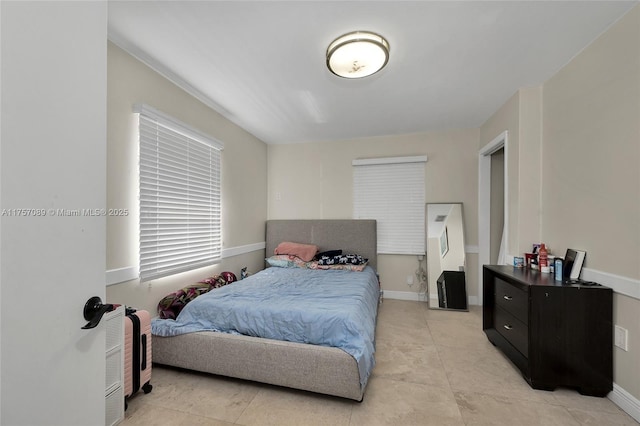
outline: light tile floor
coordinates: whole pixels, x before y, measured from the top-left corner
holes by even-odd
[[[377,342],[376,365],[368,384],[363,403],[251,382],[155,366],[152,375],[153,392],[146,395],[139,393],[130,400],[123,425],[219,426],[226,425],[343,425],[347,426],[398,425],[506,425],[512,426],[541,425],[639,425],[607,398],[585,397],[571,389],[558,389],[553,392],[532,390],[511,362],[488,342],[483,332],[480,307],[472,307],[471,312],[460,312],[429,310],[424,303],[386,299],[380,307],[376,338]]]

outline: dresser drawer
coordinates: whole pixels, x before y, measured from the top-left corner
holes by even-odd
[[[524,324],[528,324],[528,293],[512,285],[507,282],[496,277],[495,280],[495,291],[494,295],[495,299],[495,305],[502,308],[524,323]]]
[[[494,326],[497,332],[507,339],[514,347],[526,357],[528,358],[528,327],[512,315],[499,307],[496,307],[494,314]]]

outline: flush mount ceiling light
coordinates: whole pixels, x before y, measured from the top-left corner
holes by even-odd
[[[363,31],[356,31],[340,36],[329,45],[326,56],[327,66],[331,72],[341,77],[348,78],[362,78],[373,74],[377,72],[387,64],[389,57],[389,44],[386,39],[379,35],[371,32]]]

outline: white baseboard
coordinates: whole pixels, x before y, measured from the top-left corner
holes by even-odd
[[[420,293],[401,291],[397,291],[383,290],[383,297],[389,299],[400,300],[417,301],[426,302],[425,293]],[[468,296],[468,305],[478,305],[478,297],[474,296]],[[430,295],[431,299],[437,300],[437,295]]]
[[[471,305],[479,305],[479,301],[477,296],[468,296],[468,304]],[[438,295],[436,294],[432,295],[430,295],[430,299],[433,300],[438,300]]]
[[[424,301],[424,297],[419,293],[414,292],[398,291],[383,290],[383,298],[390,299],[400,300],[417,301]]]
[[[589,268],[582,268],[581,279],[589,281],[593,281],[606,286],[612,288],[614,292],[640,300],[640,280],[633,279]],[[624,411],[640,423],[640,401],[614,382],[613,387],[613,391],[608,394],[608,398]]]
[[[633,418],[640,423],[640,401],[632,395],[616,384],[614,382],[613,387],[613,391],[609,393],[607,397],[619,407]]]

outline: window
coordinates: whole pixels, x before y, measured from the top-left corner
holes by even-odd
[[[425,251],[425,169],[426,156],[404,157],[355,160],[353,162],[353,219],[377,219],[378,253],[385,254],[399,254],[424,255]]]
[[[140,167],[140,279],[145,281],[220,262],[222,249],[221,230],[221,151],[224,147],[221,143],[146,105],[136,105],[133,110],[139,114]]]

